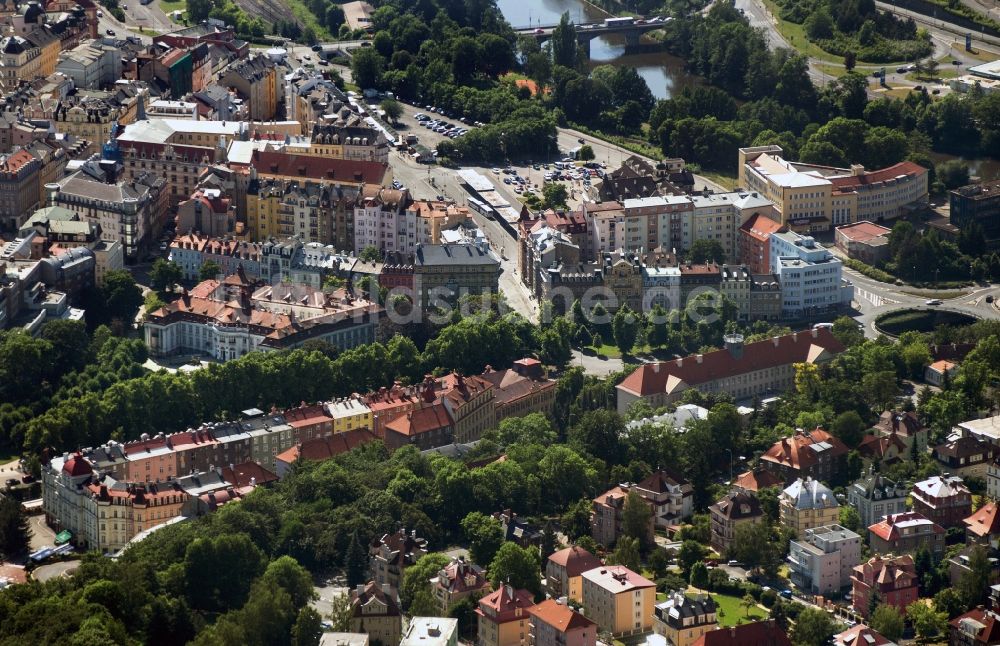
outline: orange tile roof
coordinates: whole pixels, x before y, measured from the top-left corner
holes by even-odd
[[[945,534],[944,528],[917,512],[905,512],[887,516],[879,522],[869,526],[868,530],[886,541],[896,540],[902,537],[902,526],[915,527],[915,526],[928,527],[933,534]]]
[[[902,175],[914,176],[928,173],[927,169],[913,162],[905,161],[889,167],[857,175],[851,175],[829,178],[836,192],[848,192],[862,186],[876,184],[890,180]]]
[[[966,526],[968,532],[980,537],[1000,535],[1000,509],[996,502],[989,502],[977,511],[963,520]]]
[[[489,608],[498,613],[504,613],[512,611],[518,608],[531,608],[534,604],[532,593],[524,589],[515,589],[509,585],[502,585],[499,589],[480,599],[479,606]]]
[[[583,629],[598,626],[594,622],[568,607],[554,600],[549,599],[527,610],[535,618],[547,624],[563,634],[572,630]]]
[[[837,228],[837,232],[842,234],[849,239],[855,242],[867,242],[873,238],[890,234],[890,229],[868,221],[860,221],[855,223],[842,226]]]
[[[818,454],[809,447],[824,441],[831,445],[831,455],[847,454],[850,450],[837,438],[820,428],[817,428],[810,432],[798,431],[792,436],[783,438],[777,442],[763,455],[761,459],[783,465],[798,470],[809,468],[818,462]]]
[[[781,231],[785,228],[781,223],[770,218],[763,214],[759,213],[752,216],[745,222],[741,225],[740,229],[754,238],[762,242],[768,242],[771,234]]]
[[[571,578],[581,575],[584,572],[603,565],[602,561],[599,558],[580,546],[573,546],[558,551],[549,556],[548,560],[566,569],[567,576]]]
[[[785,631],[772,620],[744,624],[728,628],[722,628],[707,632],[693,642],[693,646],[756,646],[791,646],[791,642]]]
[[[630,374],[618,387],[629,392],[642,396],[678,390],[683,385],[692,387],[726,377],[812,360],[821,352],[837,354],[845,350],[844,346],[825,327],[787,335],[765,340],[744,345],[742,357],[738,358],[726,349],[686,357],[682,359],[643,365]]]
[[[275,458],[289,465],[301,456],[302,460],[317,461],[326,460],[349,451],[358,446],[379,439],[369,429],[354,429],[327,437],[308,440],[277,455]]]
[[[392,431],[407,436],[413,436],[451,426],[451,419],[444,405],[440,403],[436,403],[429,406],[411,411],[392,420],[386,424],[386,431]]]

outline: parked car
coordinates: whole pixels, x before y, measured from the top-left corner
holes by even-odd
[[[942,300],[938,299],[930,299],[926,301],[925,300],[925,305],[930,306],[935,306],[940,305],[942,304]]]

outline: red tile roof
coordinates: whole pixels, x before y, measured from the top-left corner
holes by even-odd
[[[277,455],[276,459],[289,464],[301,456],[302,460],[317,461],[326,460],[349,451],[363,444],[378,440],[377,436],[368,429],[354,429],[327,437],[308,440]]]
[[[867,242],[873,238],[889,234],[890,229],[868,221],[862,221],[842,226],[837,228],[837,232],[843,235],[852,241],[857,242]]]
[[[693,646],[791,646],[791,641],[785,632],[772,620],[744,624],[729,628],[723,628],[707,632],[693,642]]]
[[[980,537],[993,536],[1000,535],[1000,508],[996,502],[989,502],[964,520],[968,532]]]
[[[775,486],[781,486],[785,482],[779,477],[766,469],[758,468],[757,469],[740,474],[736,479],[733,486],[749,491],[757,492],[762,489]]]
[[[886,541],[894,541],[902,537],[902,527],[925,527],[934,534],[944,534],[946,530],[918,512],[905,512],[887,516],[879,522],[869,526],[868,530]]]
[[[926,168],[912,162],[904,161],[889,167],[857,175],[852,175],[829,178],[836,192],[847,192],[866,185],[872,185],[891,180],[902,175],[915,176],[928,173]]]
[[[807,469],[819,462],[818,454],[811,447],[816,444],[823,442],[830,444],[829,455],[846,455],[850,450],[837,438],[820,428],[816,428],[812,431],[798,431],[791,437],[783,438],[777,442],[762,456],[762,460],[779,464],[797,470]]]
[[[764,214],[756,213],[740,226],[740,230],[752,237],[762,242],[769,242],[770,235],[783,230],[784,226],[779,222],[772,219]]]
[[[80,452],[76,452],[63,464],[63,471],[73,477],[87,475],[93,473],[93,469],[89,463]]]
[[[961,632],[968,628],[976,628],[978,624],[983,627],[977,630],[974,643],[986,645],[1000,644],[1000,620],[992,611],[987,611],[982,608],[976,608],[951,620],[948,625]]]
[[[562,633],[566,633],[573,630],[586,629],[592,627],[596,628],[596,623],[568,607],[551,599],[541,602],[528,610],[533,617],[533,621],[536,619],[545,623]]]
[[[859,624],[834,636],[834,642],[835,646],[889,646],[895,644],[875,630],[863,624]]]
[[[279,152],[255,150],[251,162],[260,174],[334,180],[350,183],[368,183],[381,185],[388,170],[388,164],[384,163],[338,159],[313,156],[296,155]]]
[[[436,403],[429,406],[408,412],[392,420],[386,424],[386,430],[407,436],[414,436],[436,430],[450,427],[452,422],[444,405],[440,403]]]
[[[568,578],[579,576],[584,572],[603,565],[602,561],[598,557],[581,547],[573,546],[558,551],[549,556],[549,561],[566,569]]]
[[[258,486],[277,481],[278,477],[274,474],[255,462],[249,462],[227,467],[222,468],[223,479],[238,488]]]
[[[515,589],[509,585],[502,585],[499,589],[480,599],[478,603],[481,608],[488,608],[499,614],[504,613],[511,612],[519,608],[523,609],[532,607],[534,603],[532,594],[528,591],[524,589]]]
[[[674,360],[640,366],[617,387],[640,397],[665,392],[680,392],[684,386],[693,387],[725,377],[802,362],[814,362],[827,355],[843,352],[845,348],[827,328],[819,328],[744,345],[742,357],[737,358],[728,350],[724,349]]]
[[[864,458],[881,460],[886,454],[890,446],[896,446],[897,450],[900,454],[906,454],[906,445],[895,432],[888,435],[877,436],[873,435],[866,435],[859,444],[857,448],[860,455]]]

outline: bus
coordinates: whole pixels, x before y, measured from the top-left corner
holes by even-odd
[[[483,215],[489,219],[494,219],[494,210],[491,206],[480,200],[474,197],[469,196],[467,199],[467,206],[474,211]]]
[[[607,18],[604,22],[604,27],[617,27],[624,26],[633,25],[635,21],[635,17],[615,17],[613,18]]]

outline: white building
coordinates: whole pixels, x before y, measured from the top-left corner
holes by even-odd
[[[807,530],[801,539],[790,541],[790,551],[787,560],[789,565],[791,581],[802,590],[815,594],[827,594],[838,591],[850,584],[852,569],[861,561],[861,538],[858,534],[839,525],[829,525]]]
[[[860,517],[861,527],[867,527],[878,522],[885,516],[905,512],[906,508],[906,500],[909,493],[906,487],[891,480],[879,474],[872,473],[851,485],[848,489],[848,503],[857,509]]]
[[[72,79],[76,88],[83,89],[99,89],[103,87],[112,85],[122,77],[122,62],[121,50],[112,46],[106,45],[96,39],[84,42],[72,49],[62,53],[56,67],[56,71],[63,74]]]
[[[358,201],[354,209],[354,249],[357,254],[367,247],[373,247],[384,253],[396,253],[413,254],[417,243],[417,218],[415,212],[406,208],[410,202],[407,190],[399,190],[370,185],[366,185],[358,197]]]
[[[458,640],[458,620],[452,618],[430,617],[413,617],[410,621],[409,626],[401,641],[399,646],[457,646]]]
[[[810,236],[802,236],[793,232],[780,232],[770,234],[770,256],[772,272],[778,276],[781,285],[783,302],[782,307],[784,317],[794,318],[834,310],[844,305],[848,305],[853,297],[853,285],[843,279],[843,263]]]
[[[679,267],[643,264],[641,269],[643,285],[643,311],[650,312],[655,305],[659,304],[668,312],[672,309],[681,308],[681,272]]]

